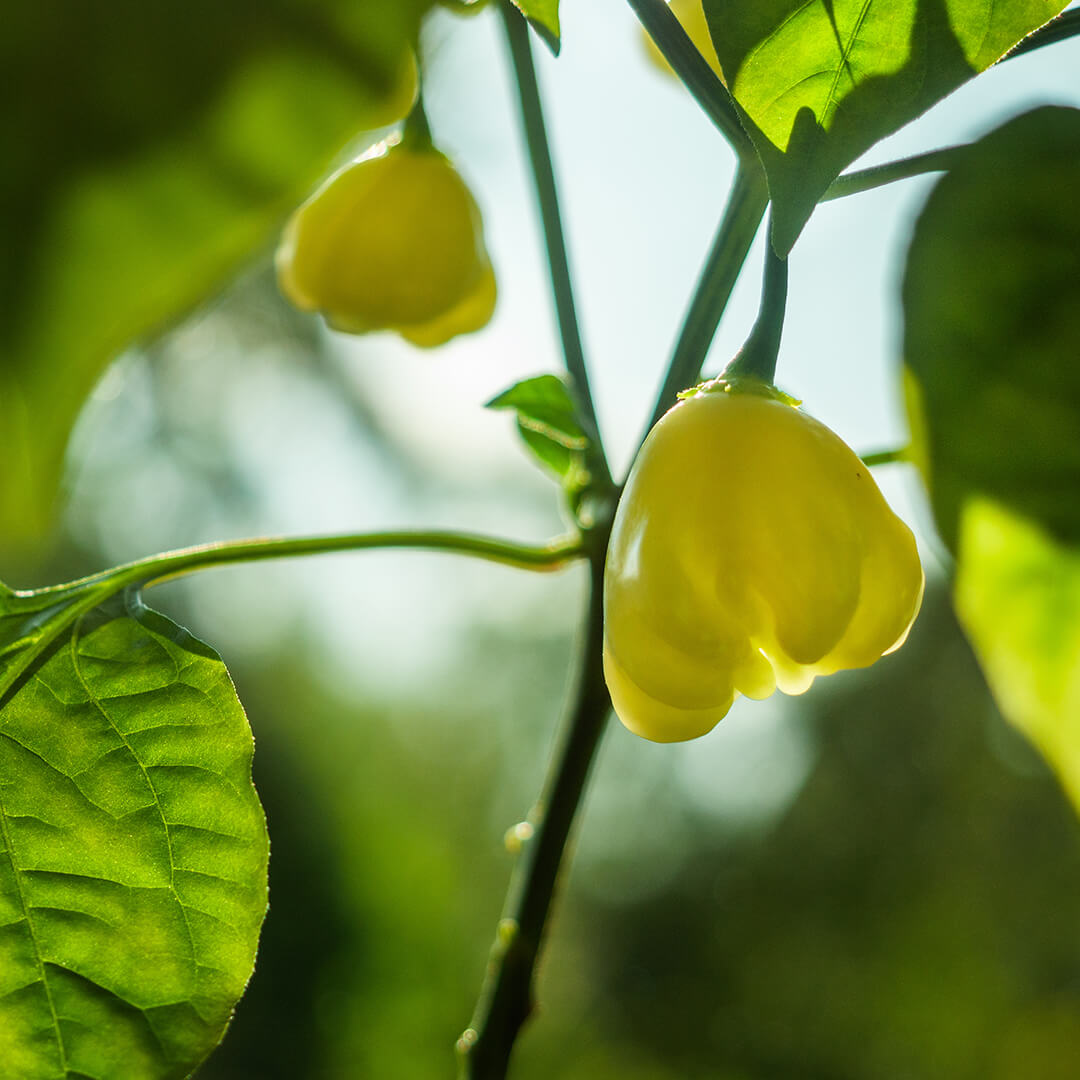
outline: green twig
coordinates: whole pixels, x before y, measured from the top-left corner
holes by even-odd
[[[85,614],[126,589],[147,587],[194,571],[227,564],[275,558],[377,548],[410,548],[466,554],[516,567],[535,570],[555,570],[584,555],[583,542],[577,537],[558,539],[540,548],[469,534],[435,531],[403,531],[294,538],[264,538],[207,544],[151,556],[68,583],[34,590],[2,590],[0,614],[17,617],[21,612],[38,624],[16,644],[21,653],[0,670],[0,699],[36,658]]]
[[[610,471],[604,453],[590,387],[574,299],[567,252],[563,232],[556,184],[527,23],[519,10],[508,0],[501,0],[500,7],[518,90],[522,122],[528,150],[546,245],[551,284],[566,368],[571,377],[573,391],[590,443],[588,462],[592,473],[602,484],[611,485]]]
[[[762,295],[758,317],[746,342],[724,372],[727,377],[752,377],[769,384],[773,384],[786,309],[788,274],[788,260],[778,256],[770,243],[766,243]]]
[[[998,63],[1011,59],[1047,45],[1056,43],[1080,34],[1080,8],[1064,12],[1026,37],[1001,58]]]
[[[544,789],[523,830],[523,846],[513,875],[474,1016],[457,1043],[461,1080],[504,1080],[515,1039],[533,1009],[534,972],[557,883],[563,853],[611,705],[602,671],[603,614],[602,593],[604,544],[597,544],[590,559],[589,597],[581,663],[560,746],[553,757]]]
[[[931,172],[947,171],[957,165],[970,148],[970,144],[961,144],[841,175],[827,189],[821,201],[832,200],[876,188],[895,181]]]
[[[558,569],[583,555],[582,543],[578,537],[558,538],[543,546],[530,546],[483,536],[449,531],[405,530],[396,531],[302,537],[262,538],[217,542],[158,554],[118,566],[72,582],[36,590],[15,591],[18,598],[101,588],[106,598],[130,586],[149,586],[195,571],[228,564],[298,556],[373,549],[418,549],[468,555],[519,568],[544,571]]]
[[[762,168],[754,161],[741,161],[737,167],[730,195],[685,318],[645,434],[675,402],[677,393],[697,381],[706,355],[759,226],[767,203],[767,190]]]
[[[741,158],[757,157],[752,142],[742,126],[730,95],[724,85],[686,33],[678,19],[670,10],[665,0],[628,0],[629,5],[668,63],[713,123],[723,134]]]
[[[871,467],[895,463],[904,463],[910,461],[910,447],[902,447],[868,452],[859,455],[864,464]]]

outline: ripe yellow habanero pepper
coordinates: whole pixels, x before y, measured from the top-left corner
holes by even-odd
[[[829,429],[791,404],[785,396],[758,382],[740,392],[717,380],[676,404],[653,428],[636,458],[616,513],[606,565],[604,671],[616,713],[630,731],[657,742],[681,741],[705,734],[727,713],[737,693],[761,700],[778,688],[789,694],[803,693],[818,675],[867,666],[902,644],[919,609],[925,580],[912,533],[890,509],[864,463]]]
[[[432,347],[486,325],[494,309],[496,294],[495,278],[484,243],[480,212],[470,192],[447,158],[433,148],[381,143],[359,160],[337,171],[295,212],[286,227],[275,259],[281,291],[300,309],[321,312],[332,327],[352,334],[391,329],[417,345]]]

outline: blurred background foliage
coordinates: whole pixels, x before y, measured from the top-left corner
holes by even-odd
[[[1002,722],[948,609],[933,534],[923,531],[931,591],[908,645],[870,670],[820,681],[805,698],[739,704],[714,734],[690,745],[652,746],[613,726],[603,747],[540,978],[541,1010],[516,1051],[515,1077],[640,1080],[1067,1080],[1080,1056],[1080,830],[1056,783],[1020,736]],[[452,1044],[471,1012],[512,861],[502,839],[538,791],[557,720],[584,582],[576,571],[541,577],[429,554],[373,553],[210,572],[154,590],[149,600],[214,644],[227,660],[257,735],[256,774],[272,834],[271,906],[256,974],[223,1047],[199,1073],[200,1080],[450,1077]],[[508,418],[481,412],[480,403],[519,377],[558,366],[540,260],[495,19],[437,17],[425,32],[435,135],[477,189],[501,282],[500,313],[489,331],[423,356],[384,336],[348,342],[286,307],[276,293],[266,247],[226,291],[168,333],[124,354],[98,382],[69,449],[62,520],[47,544],[5,550],[0,576],[15,586],[48,583],[167,547],[239,535],[419,525],[462,527],[539,540],[562,531],[553,487],[525,463]],[[541,60],[566,181],[567,214],[603,419],[618,469],[625,464],[731,173],[723,146],[679,89],[648,69],[635,23],[617,0],[564,6],[563,58]],[[8,175],[5,334],[27,324],[99,350],[99,297],[79,294],[80,310],[48,329],[45,309],[27,307],[37,266],[66,260],[68,247],[17,238],[35,225],[41,176],[73,185],[86,161],[137,164],[144,144],[180,131],[148,82],[118,89],[118,113],[131,127],[114,146],[83,141],[69,102],[141,69],[203,102],[217,86],[207,49],[227,67],[273,33],[290,48],[299,40],[282,20],[333,11],[365,42],[364,15],[401,6],[369,4],[237,7],[249,22],[230,33],[205,31],[229,12],[92,6],[72,24],[70,81],[42,89],[66,135],[35,134]],[[822,208],[801,239],[781,371],[785,382],[859,450],[902,439],[895,379],[896,281],[904,231],[927,186],[921,182]],[[883,157],[969,136],[1034,98],[1077,94],[1072,67],[1047,51],[980,80],[881,151]],[[360,129],[361,103],[310,97],[329,69],[323,59],[295,67],[301,85],[283,95],[302,134],[334,114],[343,126],[327,161]],[[713,353],[721,364],[740,342],[756,311],[757,266],[749,267]],[[260,112],[223,120],[231,141],[292,160],[273,119]],[[916,523],[927,515],[897,469],[881,473],[887,492]],[[45,84],[28,14],[13,21],[23,67]],[[62,395],[68,356],[32,376]],[[181,237],[186,225],[160,202],[150,216]],[[20,100],[4,122],[30,131],[34,116]],[[285,197],[259,213],[265,233],[287,210]],[[190,157],[182,139],[164,154],[164,173]],[[93,220],[113,242],[108,215]],[[15,490],[7,456],[4,496]]]

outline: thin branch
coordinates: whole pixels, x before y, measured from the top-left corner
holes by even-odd
[[[629,5],[668,63],[710,119],[726,138],[741,158],[757,156],[750,139],[742,126],[730,95],[724,85],[686,33],[681,24],[664,0],[628,0]]]
[[[876,451],[867,452],[859,455],[864,464],[870,467],[896,463],[905,463],[910,461],[910,447],[905,447],[885,449]]]
[[[519,568],[543,571],[556,570],[584,554],[579,537],[558,538],[543,546],[533,546],[472,534],[433,530],[404,530],[400,531],[296,537],[258,538],[218,542],[165,552],[124,564],[72,582],[36,590],[18,590],[13,595],[22,598],[103,587],[103,600],[129,586],[148,586],[199,570],[234,563],[350,551],[378,549],[417,549],[468,555]]]
[[[970,144],[961,144],[932,151],[876,166],[841,175],[827,189],[821,201],[827,201],[869,190],[900,180],[931,172],[947,171],[957,165],[970,148]]]
[[[644,436],[675,402],[677,393],[696,382],[722,316],[761,222],[767,202],[767,190],[761,167],[752,162],[740,162],[737,167],[731,191],[696,287]]]
[[[604,545],[600,544],[590,559],[590,590],[581,664],[561,743],[552,760],[544,790],[528,819],[531,833],[525,841],[513,875],[473,1020],[457,1042],[461,1080],[504,1080],[515,1039],[533,1009],[533,983],[536,963],[543,941],[563,854],[611,706],[602,671],[603,614],[602,595]]]
[[[545,240],[551,284],[566,368],[571,377],[573,390],[590,441],[589,464],[592,472],[603,484],[610,485],[610,472],[604,453],[590,387],[574,299],[571,276],[562,225],[556,184],[527,23],[518,9],[507,0],[501,0],[500,7],[518,90],[522,123],[529,155]]]

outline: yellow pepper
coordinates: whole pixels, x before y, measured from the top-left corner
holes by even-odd
[[[616,713],[630,731],[658,742],[680,741],[706,734],[727,713],[737,693],[762,700],[778,688],[789,694],[803,693],[817,676],[868,665],[902,644],[919,609],[925,580],[912,533],[890,509],[864,463],[834,433],[771,389],[755,383],[752,392],[736,392],[718,381],[681,400],[653,428],[636,458],[616,513],[606,565],[604,671]]]
[[[429,146],[418,150],[403,145],[382,143],[362,158],[333,174],[293,215],[285,229],[276,259],[279,284],[284,294],[300,309],[321,312],[332,327],[352,334],[391,329],[417,345],[434,347],[457,335],[481,329],[491,318],[496,296],[495,278],[484,244],[480,212],[470,192],[446,157]]]

